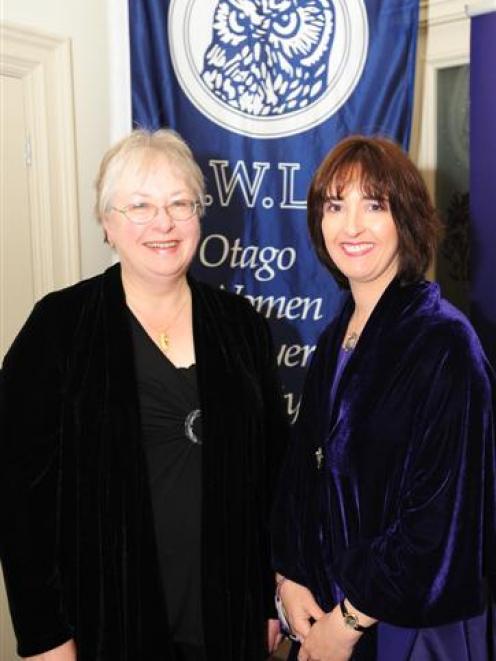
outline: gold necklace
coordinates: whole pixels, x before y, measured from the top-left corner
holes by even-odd
[[[158,333],[158,343],[162,351],[165,353],[167,352],[169,347],[170,341],[168,336],[166,332],[165,331]]]
[[[169,335],[169,333],[177,321],[188,300],[188,296],[186,296],[183,302],[174,316],[167,326],[161,330],[154,328],[151,324],[147,324],[157,336],[157,342],[159,347],[163,353],[167,353],[170,347],[171,341]],[[137,312],[136,308],[128,302],[128,305],[131,309],[137,318],[141,317]]]
[[[188,297],[186,297],[183,303],[179,308],[176,314],[172,320],[167,326],[166,328],[158,332],[158,336],[157,338],[160,349],[165,353],[167,353],[170,347],[171,341],[168,333],[173,327],[177,321],[188,300]]]

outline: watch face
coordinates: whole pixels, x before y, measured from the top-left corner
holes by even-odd
[[[355,628],[358,624],[358,618],[355,616],[351,614],[346,614],[344,617],[344,624],[348,627],[352,629],[356,629]]]

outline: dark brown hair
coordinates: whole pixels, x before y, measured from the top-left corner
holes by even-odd
[[[324,204],[330,193],[340,195],[349,183],[357,181],[364,194],[369,197],[387,201],[398,233],[399,275],[403,282],[412,282],[423,277],[434,256],[441,231],[440,221],[420,172],[400,147],[386,138],[355,135],[340,141],[328,154],[317,169],[312,180],[307,201],[307,220],[311,238],[319,260],[328,268],[340,286],[349,288],[348,281],[331,259],[326,249],[322,231],[322,221]]]

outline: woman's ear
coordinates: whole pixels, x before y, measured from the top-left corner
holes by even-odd
[[[104,237],[104,243],[106,243],[108,244],[110,248],[114,249],[115,245],[112,241],[109,240],[106,230],[105,229],[103,233]]]
[[[101,221],[103,230],[104,239],[103,239],[105,244],[106,242],[112,249],[115,247],[115,243],[114,243],[109,235],[108,220],[107,216],[108,215],[104,214]]]

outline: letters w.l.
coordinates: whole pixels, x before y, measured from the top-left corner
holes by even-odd
[[[266,172],[272,167],[269,162],[254,161],[251,165],[251,175],[244,160],[237,160],[234,167],[230,173],[230,162],[226,160],[217,160],[211,159],[209,163],[214,175],[219,203],[223,207],[229,206],[235,190],[239,189],[247,208],[253,208],[257,203]],[[305,200],[296,200],[295,195],[295,173],[301,169],[300,163],[282,162],[276,165],[282,174],[280,208],[305,210],[306,206]],[[271,202],[270,198],[263,198],[264,206],[267,199]]]

